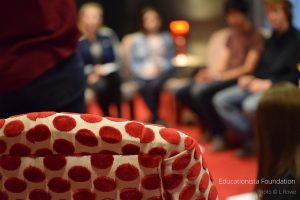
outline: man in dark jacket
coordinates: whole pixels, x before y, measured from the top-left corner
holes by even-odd
[[[300,35],[299,31],[295,29],[291,23],[292,19],[292,4],[287,0],[265,0],[266,15],[274,30],[270,39],[266,41],[265,47],[262,53],[261,58],[253,75],[242,76],[238,81],[238,85],[226,89],[216,94],[213,100],[218,114],[221,116],[228,126],[231,129],[238,135],[241,140],[243,145],[242,149],[237,151],[237,156],[245,156],[250,154],[252,150],[252,142],[251,138],[252,130],[252,122],[254,121],[255,113],[259,100],[263,93],[275,83],[286,81],[297,84],[299,76],[297,69],[297,63],[300,63]]]

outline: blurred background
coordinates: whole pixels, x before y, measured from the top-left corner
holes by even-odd
[[[137,31],[139,28],[139,21],[138,21],[142,8],[146,6],[151,6],[156,8],[161,14],[163,18],[163,29],[168,30],[171,20],[182,19],[189,21],[191,27],[187,42],[187,51],[188,53],[205,57],[206,43],[210,35],[216,30],[220,29],[226,25],[223,16],[223,4],[224,0],[165,0],[85,0],[77,0],[78,9],[83,3],[90,2],[97,2],[102,4],[105,10],[104,17],[105,24],[115,30],[121,40],[126,34],[127,34]],[[252,9],[250,14],[253,21],[256,26],[261,28],[262,27],[268,28],[264,15],[263,2],[262,0],[249,0]],[[291,0],[294,5],[294,24],[300,29],[300,0]]]
[[[185,20],[189,22],[190,26],[190,31],[187,37],[187,53],[194,55],[202,59],[206,59],[206,45],[213,32],[227,26],[224,19],[223,8],[224,0],[134,0],[77,0],[78,9],[83,3],[90,2],[97,2],[102,4],[104,9],[104,24],[113,29],[117,34],[120,40],[128,34],[135,32],[139,30],[139,22],[141,10],[147,6],[151,6],[157,9],[163,18],[163,30],[169,30],[169,24],[174,20]],[[205,152],[210,168],[213,172],[214,177],[219,177],[231,179],[254,179],[256,175],[257,160],[253,157],[241,160],[234,157],[232,149],[221,153],[215,153]],[[269,26],[264,15],[263,0],[248,0],[251,9],[250,16],[255,26],[260,29],[269,30]],[[239,185],[220,185],[216,182],[221,200],[226,199],[230,196],[253,191],[254,185],[249,184]],[[300,30],[300,0],[289,0],[294,4],[293,17],[295,26]],[[199,127],[187,125],[173,126],[192,136],[199,139]],[[169,100],[165,96],[163,104],[168,108],[162,110],[163,116],[169,116],[173,105],[170,105]],[[142,120],[145,116],[144,109],[138,108],[137,119]],[[208,146],[204,145],[205,149]]]

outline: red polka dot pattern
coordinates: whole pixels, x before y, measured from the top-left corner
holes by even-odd
[[[0,154],[4,153],[6,151],[7,147],[6,142],[2,140],[0,140]]]
[[[51,200],[51,195],[47,192],[43,190],[37,189],[32,191],[31,191],[29,195],[29,199],[32,200]]]
[[[2,128],[5,123],[5,119],[0,119],[0,130]]]
[[[196,189],[195,185],[188,185],[184,187],[182,191],[181,191],[179,196],[179,200],[191,200],[194,194]]]
[[[55,112],[37,112],[35,113],[28,113],[27,115],[28,119],[35,121],[36,120],[39,118],[44,118],[49,117],[55,114]]]
[[[120,118],[106,117],[106,119],[107,119],[114,122],[124,122],[128,120],[121,118]]]
[[[108,143],[113,144],[121,142],[122,138],[122,136],[121,132],[117,129],[113,127],[107,126],[100,128],[100,136],[102,139],[103,140]]]
[[[151,197],[146,200],[163,200],[162,197],[158,196],[154,197]]]
[[[102,150],[98,153],[100,154],[109,155],[120,155],[118,153],[113,151],[107,150]]]
[[[5,136],[10,137],[15,137],[21,134],[24,129],[24,125],[22,121],[19,120],[15,120],[10,122],[4,127],[4,132]]]
[[[139,177],[139,170],[134,166],[130,164],[122,164],[124,165],[120,165],[116,170],[116,176],[120,179],[124,181],[132,181]]]
[[[106,154],[103,155],[99,154],[93,154],[91,157],[91,165],[96,168],[99,169],[105,169],[111,167],[114,161],[114,157],[112,155]]]
[[[86,146],[93,147],[98,145],[98,141],[96,135],[91,131],[87,129],[83,129],[79,130],[76,134],[75,139],[81,144]]]
[[[143,144],[152,142],[155,138],[155,134],[154,131],[149,128],[144,128],[141,135],[140,142]]]
[[[51,134],[50,129],[49,130],[48,126],[41,124],[42,125],[38,125],[28,131],[26,135],[26,139],[32,143],[45,141],[46,140],[50,138]]]
[[[30,153],[31,149],[27,146],[25,144],[18,143],[14,144],[12,147],[11,145],[10,151],[10,155],[21,156],[26,156],[30,155]]]
[[[196,160],[200,159],[201,154],[201,150],[198,144],[196,145],[195,146],[195,151],[194,156]]]
[[[182,170],[186,168],[189,164],[191,160],[191,156],[190,154],[187,154],[183,155],[179,157],[173,162],[172,167],[173,170]]]
[[[187,150],[192,150],[196,144],[196,141],[190,137],[186,137],[184,141],[186,151]]]
[[[155,147],[151,149],[150,149],[148,153],[148,154],[153,155],[159,155],[163,157],[165,156],[167,152],[166,149],[165,149],[162,147]]]
[[[90,123],[94,123],[101,122],[103,118],[101,116],[89,114],[82,114],[81,113],[80,118],[86,122]]]
[[[46,156],[43,161],[45,167],[50,170],[54,171],[59,170],[65,167],[67,161],[66,160],[64,156],[55,155],[57,156],[52,155],[54,156]]]
[[[87,189],[82,189],[75,191],[73,195],[73,199],[76,200],[96,200],[96,194]]]
[[[153,174],[149,175],[146,175],[142,180],[142,184],[143,188],[150,190],[152,190],[160,188],[160,178],[158,174]]]
[[[171,157],[169,158],[174,157],[180,153],[176,150],[172,150],[174,151],[171,151],[171,152],[169,157]]]
[[[28,181],[36,183],[41,182],[45,180],[45,173],[40,169],[35,167],[29,166],[31,167],[28,167],[24,170],[23,175]]]
[[[116,188],[116,184],[115,180],[109,177],[108,177],[102,176],[104,177],[99,177],[96,179],[95,179],[93,183],[94,183],[94,187],[98,190],[102,192],[111,192],[115,190]]]
[[[199,184],[199,190],[204,193],[207,189],[209,184],[209,177],[207,173],[204,173],[202,176],[202,177]]]
[[[8,200],[8,197],[7,193],[3,192],[0,191],[0,199],[3,200]]]
[[[46,112],[36,112],[16,116],[6,119],[0,119],[0,170],[0,186],[3,190],[0,194],[0,200],[13,199],[17,196],[25,196],[31,200],[69,199],[82,200],[103,200],[124,199],[137,200],[141,199],[150,200],[159,200],[164,199],[169,200],[210,199],[214,200],[218,198],[218,194],[213,184],[213,180],[204,161],[200,146],[195,140],[174,129],[153,125],[148,125],[135,121],[128,121],[124,119],[108,118],[90,114],[81,114]]]
[[[163,177],[163,179],[164,187],[168,190],[172,190],[176,188],[181,184],[183,180],[183,176],[179,174],[170,174]]]
[[[13,171],[11,170],[15,170],[19,168],[21,164],[21,160],[20,157],[14,156],[2,156],[1,159],[1,167],[6,170]]]
[[[45,148],[40,149],[36,150],[35,155],[38,156],[44,157],[45,156],[49,155],[53,155],[53,153],[51,149]]]
[[[53,144],[53,148],[56,152],[60,154],[69,155],[74,153],[75,149],[72,143],[67,140],[63,139],[60,139],[56,140]]]
[[[123,189],[120,194],[120,199],[123,200],[141,200],[143,196],[141,192],[136,189]]]
[[[204,158],[202,158],[202,165],[204,169],[208,169],[207,168],[206,162]]]
[[[31,113],[27,114],[27,116],[29,119],[34,121],[38,119],[39,118],[44,118],[49,117],[55,114],[55,112],[41,112],[37,113]]]
[[[173,198],[169,192],[164,192],[164,194],[163,195],[166,200],[173,200]]]
[[[83,182],[88,181],[91,177],[91,173],[86,167],[80,166],[75,166],[71,168],[68,173],[69,178],[74,181],[79,182]]]
[[[58,193],[62,193],[66,192],[70,190],[70,185],[69,181],[66,180],[61,178],[55,178],[51,179],[48,183],[48,186],[51,191]]]
[[[161,137],[171,144],[178,145],[180,143],[181,139],[180,135],[179,134],[176,130],[169,128],[162,128],[160,131],[160,133]]]
[[[26,182],[24,180],[17,178],[9,178],[11,179],[7,179],[4,184],[5,188],[9,191],[15,193],[20,193],[24,191],[25,189],[26,191],[27,186]]]
[[[161,157],[159,156],[153,156],[146,154],[139,154],[138,159],[139,162],[141,166],[148,168],[154,168],[158,167],[161,161]]]
[[[122,149],[122,154],[125,155],[138,155],[140,151],[140,147],[136,145],[132,144],[127,144],[123,146]]]
[[[199,162],[197,163],[195,163],[189,170],[187,174],[187,179],[188,177],[189,181],[195,181],[198,177],[201,171],[201,163]]]
[[[206,198],[202,195],[204,194],[201,194],[197,196],[196,200],[206,200]]]
[[[140,138],[144,127],[143,125],[137,122],[129,122],[131,123],[127,123],[125,126],[125,129],[127,133],[133,137],[138,138]]]
[[[209,200],[215,200],[217,198],[218,194],[218,193],[215,186],[212,186],[210,189],[208,197]]]
[[[54,127],[60,131],[71,131],[74,127],[75,129],[76,123],[76,122],[74,118],[67,116],[59,116],[54,118],[53,123]]]

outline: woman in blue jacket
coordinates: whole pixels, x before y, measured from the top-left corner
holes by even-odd
[[[170,77],[172,69],[171,60],[174,55],[174,46],[173,41],[169,33],[161,31],[161,19],[159,13],[155,9],[151,8],[145,8],[142,13],[142,30],[134,35],[132,48],[131,51],[131,61],[133,74],[135,78],[138,82],[140,87],[140,92],[145,102],[152,114],[152,118],[150,122],[155,123],[162,123],[158,113],[159,101],[160,94],[163,83]]]
[[[109,116],[109,106],[114,103],[117,107],[119,118],[121,115],[121,94],[120,89],[121,79],[118,72],[119,68],[118,48],[119,42],[113,30],[103,26],[103,9],[98,3],[86,3],[81,8],[79,12],[79,28],[84,36],[80,39],[79,48],[85,67],[85,73],[87,76],[87,86],[93,90],[105,116]]]

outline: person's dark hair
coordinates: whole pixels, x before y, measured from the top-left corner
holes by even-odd
[[[161,19],[161,17],[157,9],[153,7],[149,6],[145,7],[144,7],[141,12],[140,15],[140,20],[139,24],[140,22],[139,27],[142,32],[146,31],[144,29],[143,21],[143,18],[145,14],[151,11],[156,12],[159,17],[160,21]]]
[[[265,5],[269,5],[280,4],[283,6],[283,9],[290,24],[292,23],[293,17],[292,13],[293,7],[292,3],[288,0],[265,0]]]
[[[295,168],[296,191],[300,193],[300,115],[300,92],[298,88],[290,83],[280,83],[267,90],[260,101],[257,112],[256,125],[256,141],[258,153],[258,171],[257,180],[267,179],[268,180],[276,180],[285,176]],[[256,187],[258,194],[261,191],[266,191],[270,189],[270,185],[259,183]]]
[[[249,12],[249,8],[248,3],[244,0],[227,0],[224,5],[224,11],[225,15],[229,14],[232,11],[236,11],[240,12],[245,15],[247,16]]]

